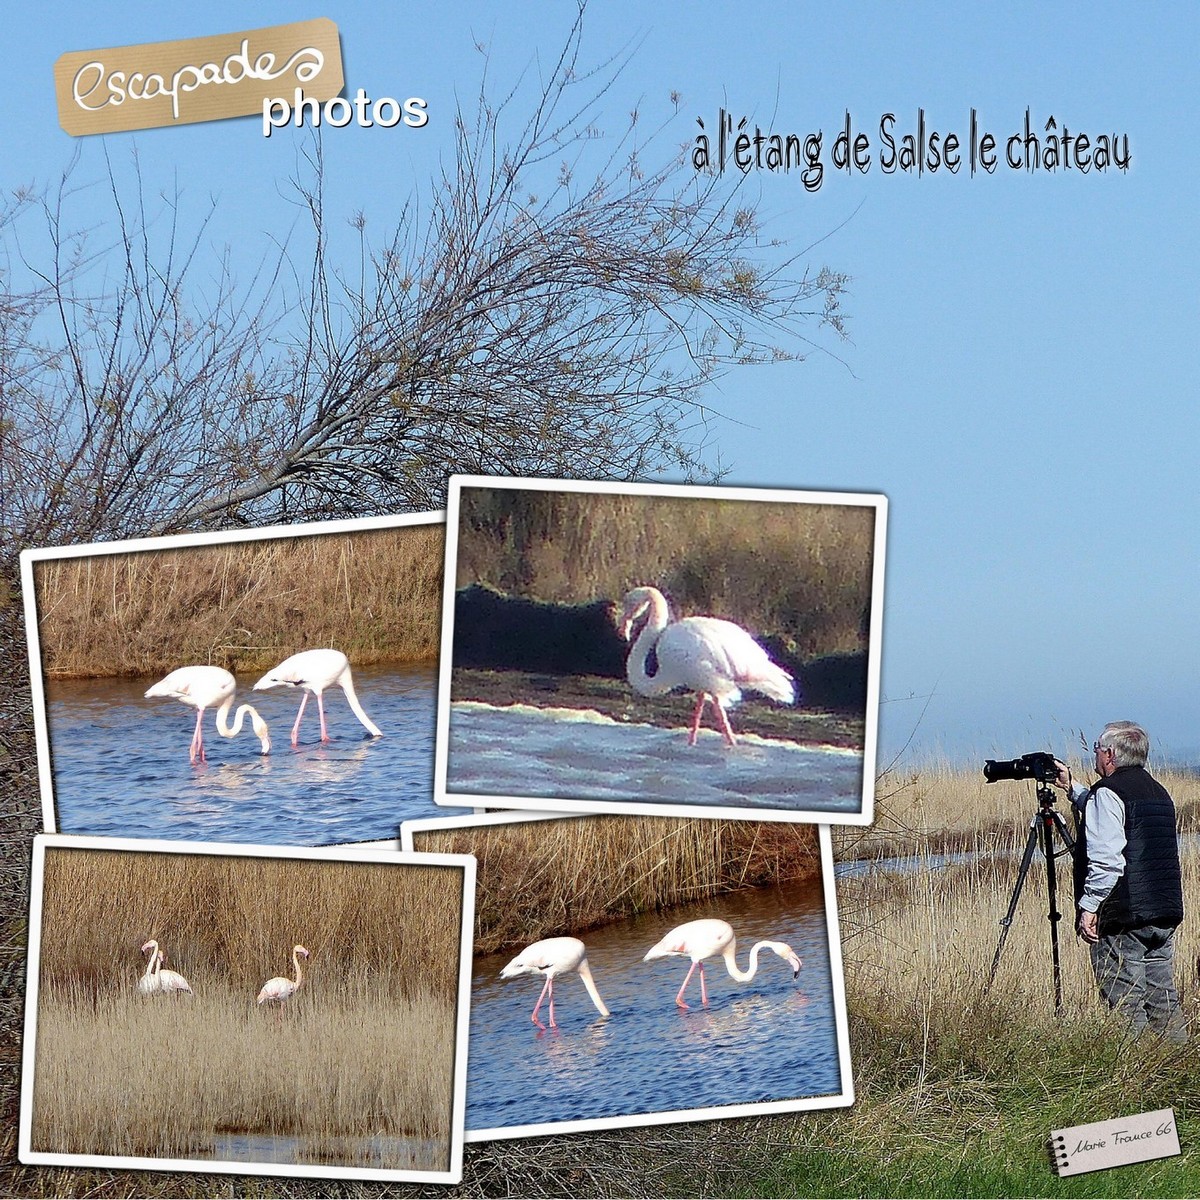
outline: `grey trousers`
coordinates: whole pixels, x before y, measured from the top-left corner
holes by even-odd
[[[1102,935],[1098,943],[1090,947],[1093,968],[1102,999],[1129,1019],[1134,1033],[1140,1033],[1148,1029],[1176,1042],[1186,1041],[1187,1031],[1174,982],[1173,969],[1174,927],[1144,926],[1128,931]]]

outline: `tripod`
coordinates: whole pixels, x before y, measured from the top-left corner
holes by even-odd
[[[1056,856],[1065,852],[1074,852],[1074,842],[1061,815],[1054,807],[1055,800],[1053,791],[1044,781],[1037,784],[1038,810],[1030,820],[1029,833],[1006,915],[1000,922],[1002,928],[985,991],[990,987],[994,979],[1022,889],[1036,850],[1040,844],[1046,865],[1048,916],[1051,926],[1052,961],[1056,1012],[1062,1009],[1062,986],[1059,948],[1058,925],[1062,915],[1057,908]],[[1065,850],[1055,850],[1055,833],[1063,842]]]

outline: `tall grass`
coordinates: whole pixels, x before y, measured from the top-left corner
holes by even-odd
[[[304,1137],[313,1155],[328,1152],[346,1166],[367,1155],[374,1166],[380,1151],[369,1139],[415,1139],[427,1143],[421,1165],[444,1171],[448,1163],[462,901],[462,870],[449,866],[49,848],[45,862],[32,1145],[40,1151],[216,1158],[215,1139],[222,1133]],[[138,947],[150,936],[161,942],[171,967],[187,976],[195,995],[141,997],[135,986],[145,964]],[[311,951],[301,989],[278,1013],[254,1001],[268,977],[292,974],[291,949],[300,942]],[[385,1145],[384,1155],[407,1157],[406,1146]]]
[[[335,645],[357,663],[432,659],[438,650],[445,526],[437,524],[339,534],[264,539],[255,541],[36,562],[34,578],[44,672],[57,677],[160,673],[191,663],[211,663],[232,670],[265,670],[297,650]]]
[[[1028,784],[987,785],[974,773],[943,766],[915,774],[880,801],[885,833],[874,849],[916,855],[917,864],[893,869],[882,859],[875,871],[837,883],[857,1098],[846,1114],[790,1118],[772,1133],[779,1152],[754,1187],[762,1195],[1058,1195],[1197,1194],[1200,1163],[1184,1158],[1059,1181],[1049,1171],[1043,1148],[1050,1129],[1174,1105],[1185,1145],[1199,1115],[1195,1085],[1200,1069],[1200,1039],[1178,1046],[1131,1034],[1127,1023],[1100,1002],[1085,946],[1074,935],[1069,856],[1057,864],[1063,1007],[1055,1010],[1045,868],[1040,852],[1030,870],[991,987],[989,977],[1031,815],[1037,807]],[[1182,850],[1186,918],[1176,938],[1176,978],[1184,1008],[1195,1029],[1200,1013],[1196,966],[1200,938],[1200,851],[1185,839]],[[1199,780],[1180,772],[1155,772],[1173,793],[1184,817],[1193,820]],[[950,866],[938,865],[948,838],[978,853]],[[843,856],[871,849],[851,830],[838,834]]]
[[[577,602],[620,598],[632,585],[653,584],[668,592],[681,614],[709,613],[734,619],[759,632],[789,636],[802,656],[861,650],[865,646],[870,608],[875,513],[871,507],[742,500],[548,492],[501,488],[463,488],[461,493],[457,549],[457,586],[483,581],[504,591],[544,600]]]
[[[561,934],[577,934],[595,926],[643,912],[664,909],[717,893],[817,876],[820,871],[817,827],[769,822],[612,817],[545,820],[481,826],[464,830],[421,831],[414,840],[416,850],[473,853],[477,859],[475,950],[478,954]]]

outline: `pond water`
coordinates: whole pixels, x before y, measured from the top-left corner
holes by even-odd
[[[737,745],[729,748],[715,730],[702,730],[696,747],[687,745],[687,730],[615,721],[594,711],[517,705],[500,707],[474,702],[458,702],[450,708],[446,791],[451,795],[573,801],[656,802],[702,806],[762,808],[853,814],[862,809],[863,757],[862,751],[741,735]]]
[[[269,1165],[288,1164],[330,1165],[363,1169],[434,1171],[444,1172],[449,1170],[447,1145],[426,1139],[380,1136],[357,1138],[310,1138],[248,1134],[219,1134],[215,1137],[213,1159],[219,1162],[233,1162]]]
[[[155,678],[90,681],[52,681],[47,687],[47,713],[58,833],[290,845],[325,845],[396,837],[401,820],[447,813],[431,800],[435,714],[436,678],[432,665],[403,669],[355,668],[354,679],[360,703],[385,736],[369,739],[336,687],[324,695],[330,742],[321,744],[314,701],[308,702],[298,748],[289,744],[300,696],[290,688],[255,693],[239,687],[238,702],[252,702],[269,725],[273,750],[265,757],[248,723],[235,739],[218,736],[212,712],[205,713],[204,740],[207,763],[190,764],[188,755],[196,712],[175,700],[143,698]]]
[[[588,931],[584,936],[596,985],[612,1016],[602,1018],[575,973],[560,976],[554,989],[557,1027],[540,1029],[529,1018],[543,983],[541,975],[499,979],[500,970],[520,951],[477,958],[474,964],[466,1121],[467,1134],[628,1116],[683,1113],[728,1106],[838,1095],[848,1083],[841,1072],[825,910],[819,883],[744,892]],[[738,965],[745,969],[753,942],[764,937],[789,943],[804,962],[797,980],[784,960],[764,950],[752,982],[733,981],[719,958],[706,964],[709,1005],[701,1006],[696,976],[689,986],[687,1012],[676,1007],[675,998],[691,963],[681,956],[643,962],[646,951],[677,925],[702,917],[719,917],[731,923],[738,938]]]

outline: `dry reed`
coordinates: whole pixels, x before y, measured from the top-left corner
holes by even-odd
[[[436,658],[439,641],[444,525],[435,524],[337,534],[275,538],[224,544],[41,561],[35,564],[34,577],[43,668],[49,676],[151,675],[193,663],[210,663],[231,670],[264,670],[300,649],[335,646],[359,664]]]
[[[681,614],[710,613],[734,619],[759,632],[787,636],[803,657],[864,649],[870,610],[875,512],[871,507],[762,501],[529,491],[503,488],[463,488],[456,547],[457,586],[483,581],[503,591],[549,601],[578,602],[620,598],[632,585],[653,584],[668,592]]]
[[[473,853],[477,859],[475,950],[478,954],[561,934],[577,934],[595,926],[643,912],[663,909],[718,893],[818,876],[820,868],[816,826],[769,822],[612,817],[587,817],[478,826],[461,830],[421,831],[414,840],[416,850]]]

